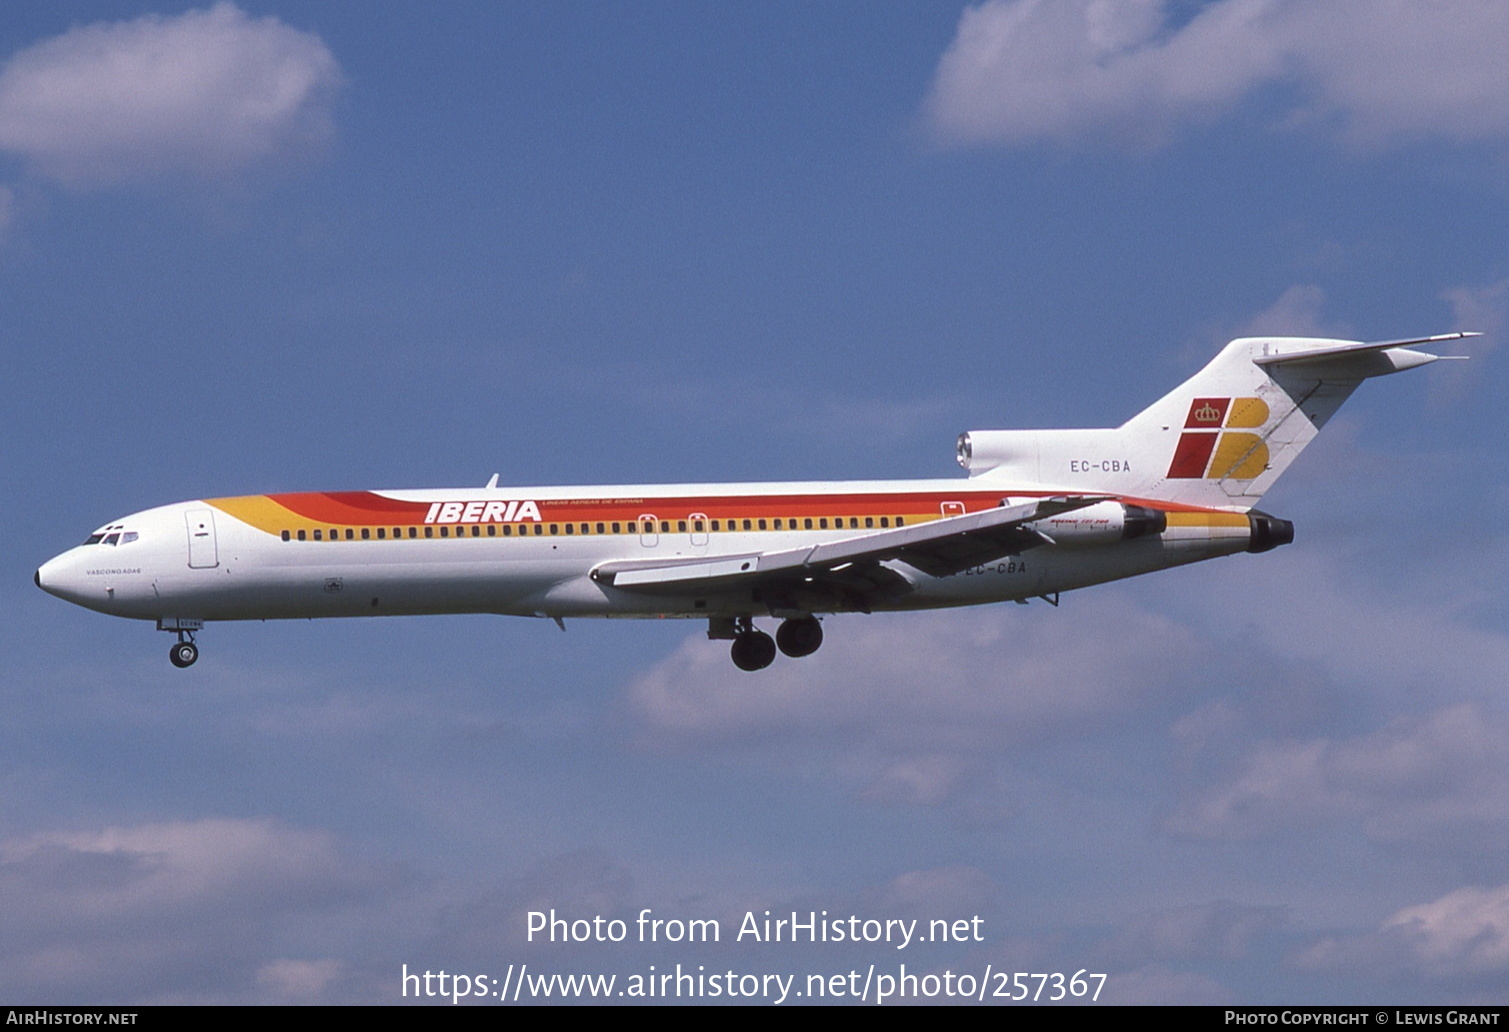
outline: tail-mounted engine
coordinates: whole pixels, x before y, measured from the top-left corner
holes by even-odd
[[[1057,545],[1068,547],[1099,545],[1159,534],[1167,530],[1167,517],[1164,512],[1146,507],[1110,501],[1028,523],[1028,528],[1040,533]]]
[[[1292,543],[1294,539],[1294,526],[1292,522],[1253,509],[1248,515],[1251,532],[1251,539],[1246,551],[1253,553],[1259,553],[1268,551],[1280,546]]]

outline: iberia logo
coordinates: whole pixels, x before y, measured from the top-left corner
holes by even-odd
[[[1167,475],[1171,478],[1188,479],[1254,479],[1267,469],[1269,455],[1264,439],[1256,433],[1231,431],[1261,428],[1267,421],[1270,413],[1268,405],[1260,397],[1240,398],[1196,398],[1192,400],[1185,424]]]

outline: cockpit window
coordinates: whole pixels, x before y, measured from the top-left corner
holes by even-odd
[[[137,540],[139,536],[138,532],[133,532],[127,531],[122,534],[119,543],[121,545],[125,545],[133,542]]]
[[[100,543],[104,537],[104,534],[100,533],[96,533],[89,536],[87,540],[82,544],[87,545],[92,545]]]
[[[102,543],[108,545],[116,545],[120,536],[118,533],[112,533],[107,535],[106,535]]]

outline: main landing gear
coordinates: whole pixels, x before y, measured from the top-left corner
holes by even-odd
[[[797,658],[811,655],[822,645],[823,635],[820,623],[814,616],[785,619],[778,629],[774,639],[768,634],[755,628],[750,617],[741,617],[730,620],[715,620],[710,624],[709,637],[732,638],[730,654],[734,663],[740,670],[755,671],[768,667],[774,660],[778,650],[790,657]]]
[[[770,635],[751,627],[740,632],[735,638],[731,647],[731,656],[735,665],[744,671],[755,671],[770,666],[776,655],[777,647]]]
[[[781,652],[792,658],[804,657],[816,652],[823,642],[823,634],[821,623],[814,617],[809,616],[804,618],[785,619],[777,630],[776,642]]]

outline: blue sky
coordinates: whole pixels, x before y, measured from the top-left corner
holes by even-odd
[[[983,919],[984,943],[907,950],[909,970],[1104,970],[1114,1002],[1500,1002],[1509,986],[1508,610],[1504,604],[1503,332],[1509,311],[1508,14],[1498,3],[1161,2],[956,4],[141,4],[16,5],[0,25],[0,339],[5,427],[0,852],[0,998],[65,1002],[393,1002],[408,969],[638,972],[676,962],[808,974],[899,960],[875,948],[555,946],[524,942],[525,912],[739,918],[749,909]],[[32,587],[31,570],[108,519],[167,501],[269,491],[519,484],[954,476],[953,437],[966,428],[1116,425],[1245,332],[1381,338],[1481,329],[1462,362],[1368,384],[1263,503],[1298,526],[1293,547],[1074,593],[1062,605],[831,619],[822,652],[749,677],[692,624],[447,618],[211,626],[192,672],[168,667],[165,635],[67,606]]]

